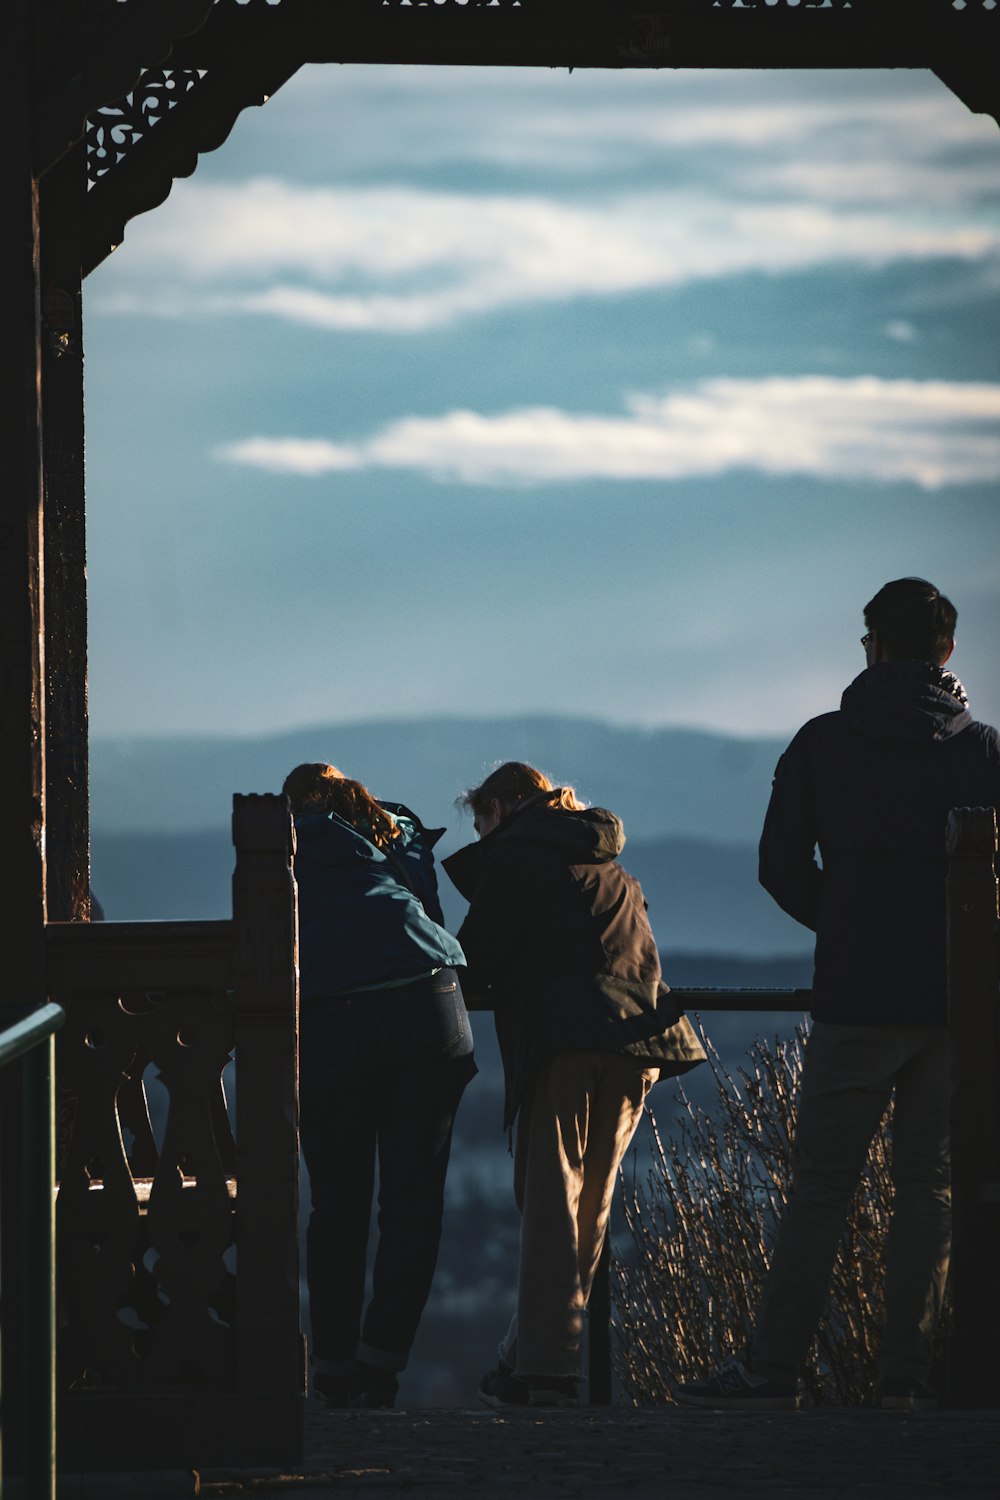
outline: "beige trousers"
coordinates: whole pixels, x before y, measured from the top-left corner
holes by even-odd
[[[500,1356],[522,1376],[578,1376],[584,1313],[607,1229],[619,1165],[637,1128],[647,1092],[661,1071],[629,1056],[578,1051],[556,1054],[539,1068],[519,1113],[514,1166],[515,1199],[522,1216],[517,1311],[500,1349]]]

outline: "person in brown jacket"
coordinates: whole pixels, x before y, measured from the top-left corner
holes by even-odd
[[[443,867],[471,906],[458,935],[469,965],[468,989],[493,1010],[505,1074],[505,1128],[517,1124],[513,1187],[522,1218],[517,1313],[499,1347],[499,1364],[482,1379],[479,1396],[489,1406],[576,1404],[583,1317],[607,1229],[617,1170],[638,1125],[647,1092],[660,1078],[689,1070],[706,1056],[692,1029],[669,998],[639,883],[616,863],[625,843],[621,822],[611,811],[583,806],[570,787],[555,788],[544,774],[518,761],[502,765],[462,799],[472,812],[479,841],[444,860]]]

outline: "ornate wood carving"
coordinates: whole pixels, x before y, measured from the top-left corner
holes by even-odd
[[[237,871],[234,877],[234,921],[208,923],[50,924],[47,933],[50,990],[68,1014],[59,1042],[59,1080],[64,1100],[58,1200],[60,1425],[66,1465],[137,1467],[164,1462],[233,1462],[252,1451],[256,1462],[288,1461],[300,1445],[305,1362],[299,1324],[297,1192],[295,893],[291,872],[292,823],[284,797],[236,798]],[[234,1137],[222,1074],[233,1057],[238,1081]]]
[[[956,1086],[953,1106],[954,1240],[952,1271],[955,1330],[949,1349],[950,1398],[962,1405],[1000,1405],[1000,1384],[995,1355],[1000,1329],[1000,1284],[996,1272],[1000,1249],[1000,947],[998,943],[997,818],[994,808],[953,810],[948,821],[947,846],[950,859],[947,896],[949,1013],[955,1056]]]
[[[132,90],[142,71],[166,60],[175,39],[202,26],[213,8],[213,0],[90,0],[69,4],[64,0],[40,0],[45,13],[41,27],[44,84],[38,92],[33,113],[33,159],[36,176],[42,176],[82,136],[87,116],[108,102],[123,98]]]
[[[86,276],[122,241],[128,220],[166,200],[175,179],[192,175],[202,153],[217,149],[225,141],[243,109],[263,104],[297,68],[279,44],[272,48],[242,47],[237,38],[226,58],[206,68],[159,69],[143,75],[140,86],[121,104],[98,111],[88,126],[89,170],[91,181],[84,217],[83,271]]]
[[[84,275],[121,243],[129,219],[164,202],[175,179],[194,172],[199,155],[223,143],[242,109],[262,103],[305,62],[395,62],[590,67],[870,67],[893,66],[930,67],[974,109],[996,111],[1000,104],[995,72],[982,62],[1000,38],[1000,8],[975,0],[958,9],[952,0],[909,0],[904,11],[897,0],[655,0],[625,6],[618,0],[339,0],[217,0],[202,24],[175,38],[165,67],[165,49],[145,55],[146,70],[130,79],[128,93],[92,108],[87,127],[90,193],[86,212]]]
[[[130,148],[147,135],[202,79],[204,71],[192,68],[160,68],[146,69],[131,92],[123,100],[104,106],[89,116],[86,128],[87,174],[92,185],[124,159]]]

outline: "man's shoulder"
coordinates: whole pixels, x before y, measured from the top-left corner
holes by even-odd
[[[838,708],[817,716],[805,722],[791,739],[785,754],[794,753],[807,750],[811,746],[822,743],[843,733],[847,726],[845,716]]]
[[[787,768],[809,766],[814,773],[831,764],[842,764],[845,758],[850,761],[866,761],[870,758],[904,751],[906,742],[881,741],[863,733],[842,710],[833,710],[808,720],[795,734],[781,758]],[[945,755],[945,760],[956,772],[984,774],[992,781],[995,776],[1000,786],[1000,732],[988,723],[971,719],[956,735],[926,742],[927,747]]]
[[[1000,756],[1000,731],[992,725],[981,721],[973,720],[964,731],[964,735],[968,737],[970,742],[979,744],[985,752],[994,756]]]

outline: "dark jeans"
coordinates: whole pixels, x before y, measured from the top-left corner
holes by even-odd
[[[455,1114],[466,1084],[475,1072],[471,1031],[455,972],[448,969],[404,988],[306,1000],[302,1005],[300,1059],[301,1143],[311,1183],[312,1211],[307,1232],[307,1269],[314,1358],[334,1370],[349,1369],[355,1357],[393,1371],[404,1368],[432,1282],[439,1246],[445,1180]],[[361,1322],[376,1152],[380,1171],[378,1237],[372,1277],[372,1299]]]

